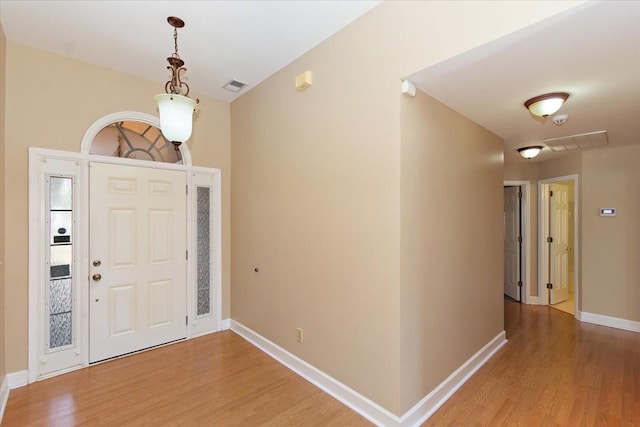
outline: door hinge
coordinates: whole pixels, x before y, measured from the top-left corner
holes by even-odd
[[[521,198],[523,197],[522,191],[518,191],[518,196],[516,197]]]
[[[186,250],[186,260],[188,260],[188,250]]]
[[[185,185],[185,194],[189,195],[188,194],[188,185],[189,184]]]
[[[553,197],[553,192],[551,189],[549,192],[549,196],[552,197]]]
[[[185,316],[185,325],[189,326],[188,325],[188,316]]]
[[[518,288],[519,287],[522,287],[523,285],[523,283],[520,279],[517,283]]]
[[[523,239],[522,240],[522,236],[518,236],[517,238],[517,242],[520,243],[522,243]]]
[[[547,283],[547,289],[553,289],[553,284],[551,283]]]
[[[553,237],[547,237],[547,243],[552,243],[553,241]]]

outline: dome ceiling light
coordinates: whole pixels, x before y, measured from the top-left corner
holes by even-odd
[[[569,94],[565,92],[554,92],[556,93],[551,93],[540,95],[525,101],[524,106],[534,115],[546,119],[551,115],[557,112],[568,98]]]
[[[530,146],[519,148],[517,150],[522,157],[526,159],[531,159],[535,157],[540,153],[543,148],[543,146],[538,145],[536,146]]]

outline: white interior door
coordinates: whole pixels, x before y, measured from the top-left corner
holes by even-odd
[[[90,164],[90,262],[89,271],[90,363],[169,342],[186,337],[186,172],[97,163]]]
[[[554,304],[568,299],[569,284],[568,280],[569,236],[569,193],[567,184],[550,184],[551,195],[549,204],[550,210],[549,221],[551,242],[549,244],[549,279],[552,286],[549,295],[550,304]]]
[[[504,294],[520,302],[520,294],[518,285],[520,274],[520,244],[519,240],[520,234],[520,216],[519,187],[504,187]]]

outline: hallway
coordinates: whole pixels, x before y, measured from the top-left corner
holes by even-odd
[[[546,306],[525,305],[514,302],[505,302],[505,328],[509,342],[423,425],[526,425],[562,426],[573,425],[640,425],[640,334],[576,321],[573,316]]]

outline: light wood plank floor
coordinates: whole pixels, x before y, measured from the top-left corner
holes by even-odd
[[[505,328],[509,342],[427,421],[424,426],[445,425],[469,426],[474,425],[507,426],[640,426],[640,334],[581,322],[569,314],[544,306],[533,306],[505,301]]]
[[[123,358],[43,381],[11,391],[2,426],[335,426],[364,426],[370,424],[358,415],[278,363],[230,331],[226,331]],[[640,334],[578,322],[570,315],[545,307],[505,302],[505,325],[509,342],[423,425],[556,426],[601,425],[640,426]]]
[[[277,362],[231,331],[225,331],[114,360],[39,382],[11,391],[2,426],[10,426],[266,426],[371,426],[365,419]]]

